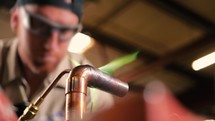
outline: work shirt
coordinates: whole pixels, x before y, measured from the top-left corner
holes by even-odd
[[[78,54],[70,53],[61,61],[56,70],[48,75],[43,82],[36,93],[30,101],[28,97],[30,93],[30,88],[28,83],[25,79],[21,74],[21,69],[17,55],[17,46],[18,42],[17,39],[12,39],[8,40],[0,40],[0,82],[5,92],[5,93],[14,105],[18,115],[22,115],[22,110],[27,106],[35,101],[47,87],[63,70],[68,69],[73,69],[76,65],[70,60],[73,60],[81,64],[89,64],[86,58]],[[46,97],[40,106],[37,114],[32,121],[60,121],[64,120],[65,100],[65,89],[66,81],[68,74],[65,74],[59,81],[57,84]],[[86,99],[86,112],[98,111],[98,110],[107,108],[108,107],[113,106],[114,103],[113,98],[110,94],[93,88],[93,94],[92,89],[88,88]]]

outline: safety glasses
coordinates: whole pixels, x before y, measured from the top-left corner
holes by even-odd
[[[23,7],[22,8],[22,12],[24,16],[24,18],[23,22],[25,27],[34,34],[38,36],[45,37],[49,37],[51,36],[53,31],[57,31],[58,33],[58,39],[61,41],[67,41],[71,39],[76,33],[81,31],[82,27],[81,23],[75,26],[69,26],[61,25],[57,23],[55,23],[40,15],[31,13],[28,11]]]

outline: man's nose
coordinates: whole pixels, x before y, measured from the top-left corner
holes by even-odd
[[[59,39],[59,32],[56,30],[52,30],[50,33],[49,37],[47,38],[47,42],[45,44],[45,48],[49,50],[58,49]]]

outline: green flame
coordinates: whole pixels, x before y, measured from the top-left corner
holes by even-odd
[[[113,72],[127,64],[128,64],[134,61],[134,59],[135,61],[139,52],[137,51],[138,52],[131,53],[131,54],[120,57],[114,60],[113,60],[107,64],[99,68],[100,70],[107,74],[112,75],[113,73]]]

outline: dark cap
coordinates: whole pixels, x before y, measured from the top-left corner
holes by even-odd
[[[19,6],[29,4],[45,5],[51,5],[65,9],[71,10],[71,11],[77,15],[79,19],[81,18],[82,14],[82,8],[84,1],[85,0],[17,0],[17,3],[15,3]]]

